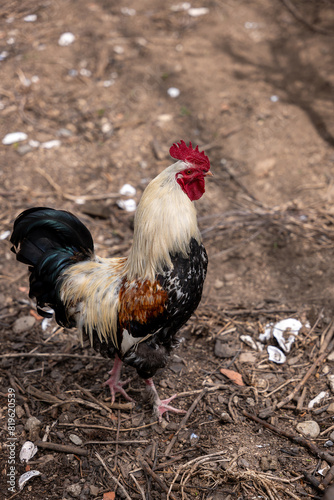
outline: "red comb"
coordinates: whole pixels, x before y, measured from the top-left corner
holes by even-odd
[[[204,154],[206,153],[198,151],[198,144],[194,150],[190,141],[188,147],[182,139],[181,142],[172,145],[169,151],[172,158],[179,160],[185,161],[189,163],[194,164],[202,168],[203,170],[208,171],[210,168],[210,163],[209,158]]]

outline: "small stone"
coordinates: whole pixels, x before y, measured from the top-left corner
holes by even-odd
[[[326,411],[327,411],[327,413],[333,414],[334,412],[334,402],[330,404]]]
[[[60,37],[58,41],[58,44],[61,46],[68,46],[73,43],[75,39],[75,35],[73,33],[69,32],[64,32]]]
[[[331,392],[334,393],[334,375],[332,374],[328,374],[330,375],[327,375],[328,382]]]
[[[22,418],[25,413],[25,410],[19,405],[17,405],[15,409],[16,415],[19,419]]]
[[[81,495],[82,486],[78,483],[70,485],[66,488],[66,490],[72,497],[77,498]]]
[[[224,282],[219,279],[216,279],[214,283],[214,288],[218,290],[219,289],[220,289],[224,286]]]
[[[334,351],[332,351],[327,357],[327,361],[334,361]]]
[[[272,470],[276,470],[278,469],[278,465],[277,458],[274,456],[262,456],[260,460],[260,465],[262,470],[265,471]]]
[[[306,437],[313,438],[313,439],[318,437],[320,433],[320,428],[317,422],[313,421],[303,421],[305,422],[298,423],[295,429]]]
[[[220,421],[223,423],[232,423],[233,421],[230,415],[226,412],[222,412],[220,416]]]
[[[35,324],[36,323],[36,319],[32,316],[28,315],[30,316],[24,316],[17,319],[14,323],[12,328],[14,333],[18,334],[29,331]]]
[[[94,485],[90,485],[90,494],[94,497],[98,496],[99,492],[99,488],[98,487]]]
[[[38,418],[32,416],[28,418],[25,425],[25,431],[26,429],[29,433],[29,440],[33,442],[34,442],[39,439],[39,435],[40,429],[42,425],[41,421],[37,419]]]
[[[7,134],[3,139],[2,142],[5,145],[9,145],[14,144],[18,142],[23,141],[27,139],[27,134],[26,134],[22,132],[15,132]]]
[[[21,156],[23,156],[28,153],[32,151],[34,149],[28,144],[22,144],[17,147],[16,152]]]
[[[334,441],[334,430],[333,432],[331,432],[330,436],[329,434],[329,439],[332,441]]]
[[[236,353],[236,352],[235,348],[230,347],[229,345],[218,338],[216,341],[214,351],[215,356],[216,356],[220,358],[226,358],[233,357]]]
[[[69,437],[70,441],[76,445],[81,446],[83,443],[82,439],[78,436],[74,434],[70,434]]]
[[[257,360],[257,356],[253,353],[249,351],[245,351],[247,352],[242,352],[239,357],[239,361],[240,363],[244,363],[255,364]]]
[[[176,98],[179,97],[180,93],[180,90],[179,89],[175,87],[172,87],[167,90],[168,95],[172,98]]]

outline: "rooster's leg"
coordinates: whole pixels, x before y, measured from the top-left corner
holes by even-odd
[[[160,423],[162,420],[162,416],[166,411],[166,419],[169,420],[168,411],[176,413],[186,413],[185,411],[173,407],[168,404],[178,395],[176,394],[164,400],[161,400],[158,394],[154,383],[152,378],[150,378],[145,380],[145,383],[150,393],[150,398],[153,402],[154,413],[158,418]]]
[[[129,401],[134,401],[126,392],[122,387],[129,382],[129,378],[125,381],[120,381],[120,375],[123,362],[116,354],[114,364],[112,370],[109,372],[110,378],[102,384],[104,386],[108,385],[110,389],[111,395],[111,403],[113,404],[115,400],[115,396],[117,392],[121,393],[125,399]]]

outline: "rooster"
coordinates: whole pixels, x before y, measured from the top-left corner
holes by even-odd
[[[135,367],[139,376],[144,379],[155,414],[161,420],[165,412],[185,413],[169,404],[177,395],[164,400],[160,399],[152,378],[158,369],[165,366],[172,348],[178,344],[176,333],[185,324],[200,302],[208,261],[197,223],[196,211],[193,202],[201,197],[205,191],[205,177],[211,174],[208,156],[182,141],[170,147],[170,155],[177,161],[163,171],[149,183],[143,194],[135,215],[133,244],[127,257],[115,258],[102,258],[96,255],[91,234],[79,219],[69,212],[42,207],[29,209],[20,214],[15,221],[11,241],[17,260],[29,266],[30,276],[30,297],[36,298],[38,314],[49,318],[51,308],[59,325],[69,328],[75,327],[80,331],[81,341],[88,337],[93,348],[106,357],[116,358],[109,378],[105,383],[110,389],[112,404],[118,391],[127,399],[133,401],[122,387],[129,381],[120,381],[122,363]]]

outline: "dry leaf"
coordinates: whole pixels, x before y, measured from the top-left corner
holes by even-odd
[[[242,379],[242,378],[241,374],[235,371],[227,369],[222,369],[224,368],[220,369],[220,372],[235,383],[236,385],[243,386],[245,385]]]

